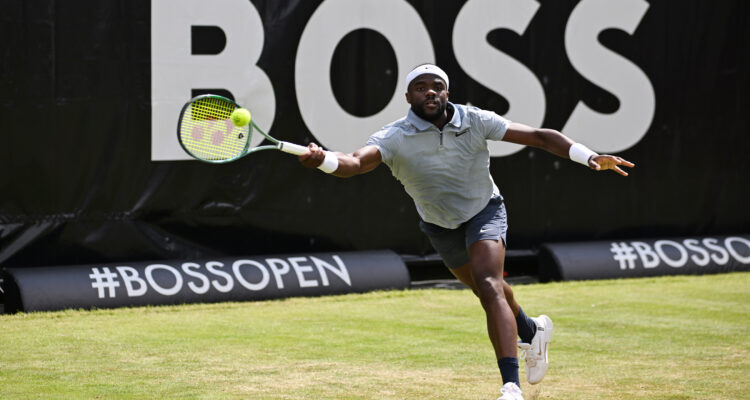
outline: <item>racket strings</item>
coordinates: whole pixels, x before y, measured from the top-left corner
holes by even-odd
[[[220,161],[233,159],[242,155],[247,148],[250,137],[250,130],[249,126],[238,127],[233,124],[230,117],[232,112],[236,107],[233,103],[219,98],[203,98],[193,102],[188,106],[183,114],[180,126],[180,133],[181,141],[185,148],[196,157],[206,160]]]

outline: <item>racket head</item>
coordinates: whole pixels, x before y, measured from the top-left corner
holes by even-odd
[[[233,101],[222,96],[208,94],[195,97],[183,106],[179,118],[177,130],[178,140],[183,149],[191,156],[202,161],[212,163],[224,163],[236,160],[247,154],[249,150],[253,123],[243,126],[235,126],[230,117],[233,111],[240,106]]]

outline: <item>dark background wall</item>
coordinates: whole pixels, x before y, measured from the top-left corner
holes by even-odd
[[[403,254],[430,254],[431,248],[416,226],[417,215],[412,202],[384,165],[364,176],[343,180],[300,167],[295,158],[276,152],[262,152],[228,165],[208,165],[193,161],[152,161],[151,2],[107,0],[103,1],[2,0],[0,18],[0,243],[0,266],[16,267],[306,251],[355,250],[388,248]],[[632,36],[614,28],[600,32],[599,42],[641,68],[654,88],[655,110],[648,132],[636,145],[617,153],[637,164],[630,177],[591,172],[579,165],[530,148],[492,161],[491,171],[506,199],[510,221],[510,249],[533,249],[544,242],[745,233],[750,226],[748,162],[750,93],[750,8],[746,1],[652,1]],[[565,28],[577,1],[544,0],[523,35],[499,28],[486,36],[488,43],[524,64],[541,82],[547,99],[543,126],[561,130],[579,101],[601,113],[614,113],[621,106],[616,96],[593,83],[573,67],[564,46]],[[276,97],[272,135],[300,144],[318,140],[303,121],[296,97],[294,59],[305,26],[321,2],[315,1],[253,1],[264,25],[265,41],[258,65],[270,79]],[[342,38],[332,61],[330,76],[308,79],[329,79],[340,105],[354,115],[372,115],[382,108],[407,70],[399,68],[387,40],[373,31],[358,30]],[[451,75],[451,100],[507,113],[510,101],[467,75],[456,58],[451,39],[455,18],[465,1],[410,1],[429,33],[437,63]]]

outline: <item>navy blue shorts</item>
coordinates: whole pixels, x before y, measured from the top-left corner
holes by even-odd
[[[506,235],[508,227],[506,210],[502,196],[493,196],[486,207],[473,217],[455,229],[448,229],[420,220],[419,224],[420,228],[428,237],[433,247],[440,255],[447,268],[457,268],[469,262],[468,248],[474,243],[480,240],[502,240],[507,246]]]

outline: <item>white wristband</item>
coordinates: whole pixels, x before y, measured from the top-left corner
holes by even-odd
[[[582,164],[588,166],[588,162],[591,157],[598,155],[596,152],[594,152],[582,144],[578,143],[574,143],[569,150],[569,156],[571,160]]]
[[[338,167],[339,162],[337,157],[334,153],[330,151],[326,151],[324,160],[318,168],[319,169],[327,173],[331,173],[335,172]]]

